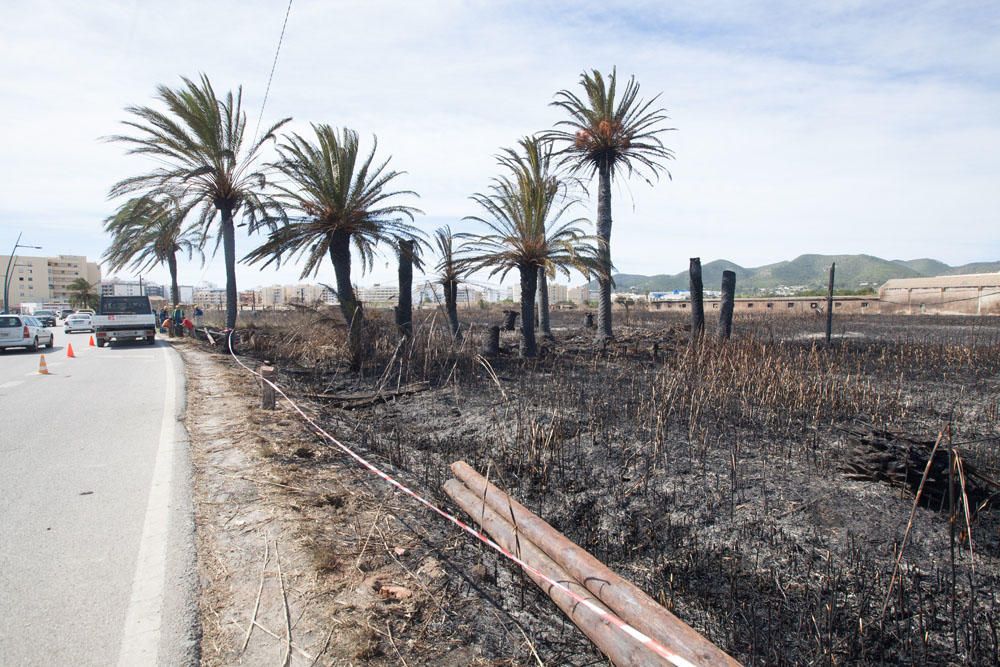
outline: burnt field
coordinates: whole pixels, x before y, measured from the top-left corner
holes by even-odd
[[[263,315],[241,324],[241,353],[277,363],[279,381],[335,431],[354,425],[344,439],[444,505],[449,463],[463,459],[745,664],[996,664],[1000,659],[1000,538],[993,500],[1000,474],[1000,323],[997,319],[875,316],[835,319],[833,346],[823,346],[821,319],[782,317],[736,320],[733,339],[722,345],[711,336],[691,348],[683,319],[654,311],[618,313],[615,343],[595,349],[579,312],[553,312],[554,341],[546,341],[540,359],[518,359],[516,332],[504,332],[500,357],[479,357],[485,327],[502,319],[498,311],[462,311],[466,337],[452,344],[441,312],[420,311],[412,340],[400,341],[388,317],[374,313],[367,325],[369,347],[360,373],[349,370],[343,330],[319,311]],[[582,665],[565,646],[584,639],[550,632],[520,616],[542,661]],[[513,613],[528,605],[539,614],[559,615],[542,594],[522,584],[493,591]],[[371,393],[386,395],[405,386],[419,389],[384,402],[357,400]],[[487,553],[477,554],[490,569],[511,570]]]

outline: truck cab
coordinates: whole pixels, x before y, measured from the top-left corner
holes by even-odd
[[[156,323],[148,296],[101,296],[98,312],[93,316],[96,344],[100,348],[114,341],[142,340],[151,345],[155,343]]]

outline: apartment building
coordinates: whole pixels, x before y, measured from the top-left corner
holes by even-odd
[[[97,263],[87,261],[86,256],[64,255],[45,257],[16,256],[12,263],[10,256],[0,256],[0,268],[6,271],[9,263],[9,289],[10,307],[16,309],[23,303],[39,303],[50,302],[69,303],[71,292],[69,285],[78,279],[83,278],[90,284],[97,285],[101,283],[101,269]],[[0,302],[4,298],[0,289]]]

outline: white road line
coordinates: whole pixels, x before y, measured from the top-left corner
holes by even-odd
[[[14,387],[23,383],[23,380],[13,380],[0,384],[0,389],[6,389]]]
[[[132,589],[123,632],[118,664],[124,666],[156,664],[161,630],[169,519],[169,507],[176,429],[176,380],[168,350],[163,350],[165,365],[166,389],[160,435]]]

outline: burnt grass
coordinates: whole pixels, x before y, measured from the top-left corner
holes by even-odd
[[[356,427],[349,441],[455,512],[440,489],[454,461],[465,460],[744,664],[997,664],[1000,660],[1000,523],[990,501],[971,509],[971,544],[960,502],[918,507],[892,588],[890,584],[914,502],[913,489],[846,475],[845,460],[854,455],[844,429],[859,424],[941,441],[986,479],[1000,480],[1000,319],[891,316],[837,317],[833,346],[823,346],[819,317],[737,318],[733,339],[722,345],[710,334],[693,349],[683,320],[671,314],[634,310],[616,314],[616,340],[596,348],[579,312],[553,312],[556,341],[545,342],[538,360],[516,358],[517,332],[503,332],[501,357],[485,360],[478,356],[485,327],[503,319],[497,311],[462,311],[468,330],[461,344],[450,343],[442,314],[419,310],[413,340],[401,343],[384,314],[370,313],[368,348],[361,372],[349,371],[342,331],[316,311],[266,315],[248,320],[241,352],[278,363],[280,380],[334,426],[348,413]],[[430,390],[346,413],[314,395],[384,390],[427,380]],[[561,614],[540,592],[521,583],[492,591],[512,613]],[[550,623],[532,623],[519,614],[541,659],[565,665],[567,637]],[[486,552],[476,557],[494,571],[514,571]]]

